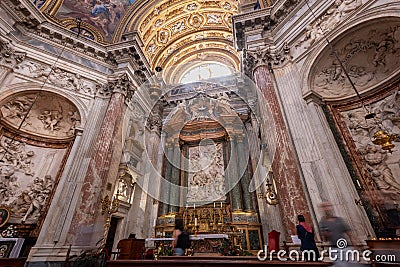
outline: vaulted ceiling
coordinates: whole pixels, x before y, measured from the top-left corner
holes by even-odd
[[[238,14],[239,0],[168,0],[162,1],[136,0],[31,0],[37,7],[54,21],[73,31],[78,31],[78,24],[76,19],[80,19],[80,35],[103,44],[122,42],[128,34],[137,34],[143,42],[142,48],[153,70],[158,66],[168,71],[168,76],[175,75],[183,72],[189,62],[219,62],[235,70],[239,69],[239,56],[233,46],[232,23],[232,16]]]

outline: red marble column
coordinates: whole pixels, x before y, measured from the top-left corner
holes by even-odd
[[[303,214],[310,223],[311,219],[310,214],[307,204],[307,202],[299,171],[296,163],[295,152],[290,141],[289,136],[280,107],[279,101],[274,89],[272,75],[267,66],[258,66],[253,73],[255,82],[269,106],[274,120],[277,133],[276,150],[272,164],[272,168],[279,198],[281,211],[283,217],[282,220],[287,231],[285,234],[286,240],[291,240],[289,235],[296,235],[297,214]]]
[[[83,182],[81,193],[81,199],[73,217],[69,232],[69,236],[75,240],[67,239],[75,245],[77,240],[83,240],[78,242],[78,245],[91,245],[89,240],[82,236],[88,234],[88,239],[91,238],[89,234],[94,225],[96,218],[100,213],[102,195],[106,186],[114,145],[118,140],[115,138],[118,134],[122,119],[125,96],[120,92],[114,92],[111,97],[98,137],[96,146]]]

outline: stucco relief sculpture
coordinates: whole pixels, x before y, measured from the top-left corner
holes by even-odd
[[[16,118],[21,120],[24,118],[34,101],[34,97],[32,96],[28,96],[24,95],[26,96],[15,97],[17,98],[12,99],[3,106],[4,108],[8,110],[6,117],[13,119]]]
[[[333,6],[328,9],[324,14],[313,23],[306,26],[306,32],[304,38],[295,46],[297,47],[302,46],[307,49],[324,36],[324,34],[332,30],[350,14],[353,11],[362,5],[362,0],[336,0]]]
[[[31,93],[12,97],[3,104],[0,108],[4,120],[14,128],[18,128],[29,133],[33,133],[39,136],[46,137],[50,137],[62,139],[65,138],[69,138],[73,136],[75,127],[79,126],[81,119],[78,111],[73,105],[61,97],[51,93],[41,92],[39,97],[35,98],[37,94]],[[23,122],[23,126],[19,127],[22,122]],[[28,109],[29,112],[25,119]]]
[[[187,202],[192,202],[213,201],[222,199],[225,195],[225,188],[224,167],[223,162],[222,143],[202,145],[189,148],[189,167],[191,171],[188,177],[188,187]]]
[[[12,223],[19,223],[22,221],[29,223],[35,223],[43,210],[46,201],[51,193],[54,186],[54,178],[62,161],[65,149],[52,149],[32,146],[26,143],[8,138],[3,136],[0,140],[0,202],[11,207],[12,211],[10,221]]]
[[[34,179],[32,184],[28,186],[30,191],[23,193],[24,199],[22,203],[15,203],[15,210],[17,211],[16,215],[19,216],[23,215],[22,222],[26,222],[29,219],[37,219],[42,211],[48,197],[52,190],[54,183],[50,175],[45,175],[45,177],[41,179],[37,177]]]
[[[0,39],[0,65],[3,65],[12,68],[23,61],[26,55],[25,53],[19,52],[18,52],[13,49],[7,44],[4,41],[3,43]]]
[[[388,201],[393,200],[395,204],[400,204],[400,181],[397,181],[392,171],[389,167],[387,162],[388,158],[387,152],[382,150],[376,146],[366,146],[359,149],[359,152],[365,164],[368,171],[376,186],[381,192],[384,196],[385,200]]]
[[[57,67],[52,68],[49,66],[29,61],[25,61],[15,67],[15,71],[30,77],[37,79],[41,81],[45,81],[53,85],[60,87],[64,89],[91,95],[95,94],[95,84],[85,80],[77,73],[71,73],[63,70]]]
[[[370,112],[376,113],[376,119],[379,125],[373,119],[365,120],[366,111],[361,108],[344,112],[342,114],[344,120],[356,145],[358,154],[364,165],[365,169],[373,182],[374,186],[381,194],[386,204],[400,204],[400,173],[399,169],[400,163],[400,151],[394,150],[391,154],[383,150],[378,146],[372,144],[371,138],[376,131],[381,127],[392,134],[400,134],[400,96],[397,91],[391,95],[379,101],[369,105]],[[394,142],[396,146],[400,145],[398,140]]]
[[[336,51],[358,91],[361,92],[372,87],[396,72],[400,63],[399,50],[400,52],[400,22],[397,21],[393,26],[387,26],[383,23],[367,30],[363,29],[357,31],[357,34],[348,35],[335,45]],[[313,68],[316,74],[312,80],[312,90],[325,98],[333,98],[349,96],[354,94],[354,90],[351,86],[340,64],[332,54],[330,49],[326,48],[325,52],[321,54],[319,61]]]

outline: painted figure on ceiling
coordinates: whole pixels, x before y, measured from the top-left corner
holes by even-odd
[[[136,1],[134,0],[86,0],[82,1],[76,0],[65,0],[62,6],[58,12],[57,17],[61,19],[74,18],[81,18],[83,22],[90,24],[96,28],[100,32],[104,35],[106,40],[111,40],[115,30],[119,22],[130,5]]]

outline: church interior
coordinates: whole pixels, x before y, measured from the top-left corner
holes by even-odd
[[[319,223],[324,215],[319,204],[329,202],[332,206],[334,215],[342,218],[351,229],[354,247],[362,249],[374,241],[389,244],[400,242],[400,1],[376,0],[0,0],[0,261],[9,258],[21,258],[26,267],[65,266],[65,262],[85,251],[107,251],[110,255],[118,251],[121,240],[138,239],[157,256],[169,255],[160,249],[171,240],[177,219],[182,220],[186,230],[194,236],[192,254],[219,255],[226,239],[243,255],[255,255],[274,239],[278,248],[285,244],[298,248],[296,228],[299,213],[313,227],[318,247],[326,245]]]

